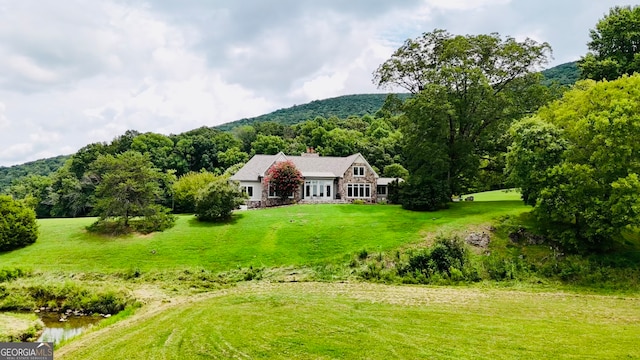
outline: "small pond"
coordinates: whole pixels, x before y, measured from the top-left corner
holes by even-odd
[[[100,317],[88,316],[68,316],[64,322],[59,321],[60,315],[57,313],[39,313],[38,315],[45,325],[44,330],[42,334],[37,341],[42,342],[51,342],[58,343],[64,340],[77,336],[94,324],[95,324],[104,318]]]

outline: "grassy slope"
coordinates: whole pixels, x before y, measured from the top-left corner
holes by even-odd
[[[14,341],[21,338],[25,335],[37,333],[36,327],[40,329],[43,327],[35,314],[29,313],[0,313],[0,342]]]
[[[94,219],[47,219],[39,221],[41,236],[35,244],[29,247],[0,255],[0,261],[5,267],[17,266],[30,267],[38,271],[113,272],[137,268],[144,271],[200,267],[216,271],[222,271],[237,267],[260,266],[303,265],[331,262],[364,248],[371,251],[386,250],[408,243],[420,241],[427,233],[463,228],[470,224],[486,223],[506,213],[518,213],[528,210],[522,203],[505,201],[489,203],[480,202],[452,204],[450,209],[433,213],[408,212],[397,206],[335,205],[305,205],[241,212],[235,217],[233,222],[225,224],[205,224],[197,222],[192,216],[180,216],[175,227],[165,232],[147,236],[133,236],[125,238],[108,238],[92,235],[82,229]]]
[[[520,358],[537,359],[588,358],[636,358],[640,356],[637,340],[640,336],[640,299],[553,293],[533,293],[459,288],[392,286],[368,284],[337,284],[294,283],[290,284],[258,284],[233,290],[227,294],[176,306],[147,317],[132,318],[122,323],[117,331],[93,333],[63,347],[57,356],[66,359],[196,359],[203,358],[316,359],[330,358],[405,359],[433,358],[446,359],[475,358],[508,359]]]
[[[462,200],[463,199],[469,196],[473,196],[475,202],[496,201],[521,201],[521,194],[518,190],[512,189],[508,189],[506,190],[499,190],[489,191],[478,193],[470,194],[462,196]]]

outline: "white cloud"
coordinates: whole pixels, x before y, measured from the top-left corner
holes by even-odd
[[[91,142],[109,141],[129,129],[177,134],[203,125],[211,126],[245,117],[256,116],[276,109],[317,99],[355,93],[368,93],[378,91],[372,83],[372,72],[406,39],[437,28],[444,28],[455,34],[495,32],[552,43],[556,63],[573,60],[585,52],[588,31],[613,3],[605,2],[555,1],[520,2],[505,0],[337,0],[315,1],[293,0],[253,0],[230,2],[158,0],[124,0],[54,2],[27,0],[16,1],[0,0],[0,82],[0,166],[24,162],[46,156],[70,153]]]
[[[4,103],[0,102],[0,130],[9,126],[9,122],[7,118],[5,113],[6,111],[6,106]]]
[[[441,10],[452,10],[463,11],[472,10],[485,7],[499,5],[504,5],[508,4],[512,1],[510,0],[445,0],[425,0],[426,6],[433,8]]]
[[[33,144],[29,143],[21,142],[23,143],[16,143],[9,146],[0,150],[0,160],[5,160],[9,161],[27,156],[32,153],[34,148]]]

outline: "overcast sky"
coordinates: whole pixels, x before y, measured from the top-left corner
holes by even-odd
[[[0,0],[0,167],[63,154],[71,154],[88,143],[111,140],[129,129],[170,134],[259,115],[281,108],[339,95],[380,91],[372,83],[372,72],[406,39],[437,28],[445,29],[454,34],[475,34],[496,32],[522,39],[526,37],[550,43],[554,55],[548,67],[577,59],[586,52],[589,30],[614,5],[634,4],[630,1],[588,0],[269,0],[152,0],[146,1],[124,0],[103,1],[63,0]]]

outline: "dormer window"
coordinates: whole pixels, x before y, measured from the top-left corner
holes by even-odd
[[[365,167],[363,166],[354,166],[353,169],[353,173],[355,177],[361,177],[365,176]]]

